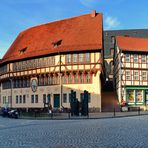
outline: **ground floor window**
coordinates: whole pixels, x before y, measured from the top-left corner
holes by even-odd
[[[135,102],[134,95],[134,90],[127,90],[127,99],[128,103],[134,103]]]
[[[63,94],[63,103],[67,103],[67,94]]]
[[[135,96],[136,102],[140,103],[143,102],[143,91],[141,90],[135,90]]]
[[[134,104],[143,104],[148,103],[148,90],[144,89],[130,89],[126,90],[126,97],[127,103],[128,103],[131,104],[129,103]]]
[[[145,90],[145,101],[148,102],[148,90]]]

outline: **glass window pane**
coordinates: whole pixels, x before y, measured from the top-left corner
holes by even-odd
[[[77,54],[73,54],[73,63],[77,63],[78,59],[77,58]]]
[[[136,95],[136,99],[137,103],[142,102],[143,102],[143,91],[141,90],[137,90],[135,91]]]
[[[79,54],[79,62],[83,62],[83,54]]]
[[[134,103],[135,101],[134,94],[134,90],[127,90],[126,94],[127,92],[127,99],[128,103]]]

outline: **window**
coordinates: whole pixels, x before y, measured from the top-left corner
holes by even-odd
[[[126,80],[131,80],[131,73],[129,69],[127,72],[126,70]]]
[[[84,74],[82,72],[80,75],[80,83],[84,83]]]
[[[55,59],[53,55],[51,58],[51,65],[54,65],[55,63]]]
[[[86,53],[85,56],[85,62],[90,62],[90,53]]]
[[[41,86],[43,85],[43,80],[45,79],[41,76],[39,76],[39,78],[38,85]]]
[[[66,77],[65,73],[62,77],[62,83],[65,84],[67,83]]]
[[[78,73],[74,74],[74,83],[78,83],[79,81],[78,74],[76,74]]]
[[[23,103],[26,103],[26,95],[23,95]]]
[[[146,56],[144,55],[142,55],[141,58],[142,63],[146,63]]]
[[[77,60],[77,54],[73,54],[73,63],[77,63],[78,58]]]
[[[47,84],[47,78],[46,74],[43,78],[43,85],[46,86]]]
[[[51,103],[51,98],[50,94],[47,95],[48,103]]]
[[[63,103],[67,103],[67,94],[63,94]]]
[[[16,96],[16,104],[18,104],[18,96]]]
[[[22,96],[20,94],[20,103],[22,103]]]
[[[137,63],[138,61],[138,55],[136,53],[134,56],[134,62]]]
[[[134,71],[134,80],[139,80],[139,72],[138,71]]]
[[[90,73],[87,73],[86,76],[86,83],[90,83]]]
[[[83,62],[83,54],[79,54],[79,62]]]
[[[69,74],[68,77],[68,82],[69,84],[72,83],[72,74]]]
[[[43,94],[43,103],[46,103],[46,94]]]
[[[48,83],[49,85],[53,84],[53,76],[51,75],[49,76],[48,77]]]
[[[146,71],[142,71],[142,80],[145,81],[147,80],[147,72]]]
[[[125,54],[125,60],[126,62],[130,62],[130,54]]]
[[[66,56],[66,61],[67,63],[71,63],[71,56],[72,55],[68,54]]]
[[[34,103],[34,95],[31,95],[31,103]]]
[[[38,103],[38,95],[35,95],[35,103]]]
[[[30,87],[30,78],[28,78],[27,81],[27,87]]]
[[[128,90],[126,91],[127,101],[130,103],[134,103],[135,102],[134,97],[134,90]]]
[[[141,103],[139,102],[143,102],[143,91],[141,90],[135,90],[136,102]]]

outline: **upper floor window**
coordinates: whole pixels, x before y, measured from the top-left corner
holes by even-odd
[[[82,72],[80,75],[80,83],[84,83],[84,74]]]
[[[138,55],[136,53],[134,56],[134,62],[137,63],[138,61]]]
[[[131,80],[131,73],[129,69],[127,72],[126,70],[126,80]]]
[[[86,53],[85,56],[85,62],[90,62],[90,53]]]
[[[142,55],[141,58],[142,63],[146,63],[146,55]]]
[[[67,63],[71,63],[71,54],[67,54],[66,59]]]
[[[139,72],[138,71],[134,71],[134,80],[139,80]]]
[[[79,62],[83,62],[83,54],[79,54]]]
[[[69,74],[68,77],[68,83],[72,83],[72,74]]]
[[[90,73],[87,73],[86,76],[86,83],[90,83]]]
[[[77,73],[75,74],[74,75],[74,83],[78,83],[79,82],[79,78]]]
[[[125,60],[126,62],[130,62],[130,54],[125,54]]]
[[[142,80],[145,80],[143,81],[147,80],[147,72],[146,71],[142,71]]]
[[[73,54],[73,63],[77,63],[78,57],[78,55],[77,54]]]

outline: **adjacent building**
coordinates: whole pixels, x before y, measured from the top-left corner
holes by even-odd
[[[148,29],[130,29],[126,30],[105,30],[104,33],[104,58],[105,68],[106,78],[108,81],[112,81],[113,79],[113,69],[114,67],[113,62],[113,58],[115,46],[116,35],[117,36],[134,37],[144,38],[148,38]]]
[[[21,32],[13,43],[8,50],[0,62],[0,107],[25,108],[43,108],[45,103],[49,103],[55,108],[59,108],[63,107],[68,108],[70,107],[70,91],[72,90],[76,91],[76,96],[80,102],[84,95],[84,90],[87,90],[89,93],[89,108],[96,108],[101,111],[101,78],[103,59],[102,60],[103,54],[103,47],[102,14],[92,11],[91,14],[84,15],[67,19],[49,23],[33,27]]]
[[[140,106],[140,107],[145,109],[147,108],[148,100],[148,38],[139,38],[129,37],[117,36],[116,39],[115,51],[114,56],[114,82],[119,102],[123,102],[123,101],[127,102],[128,105],[135,106]]]

